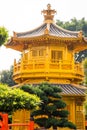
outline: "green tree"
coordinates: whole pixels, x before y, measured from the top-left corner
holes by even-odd
[[[8,37],[8,30],[4,27],[0,27],[0,47],[2,45],[7,41]]]
[[[12,88],[7,86],[7,85],[0,84],[0,112],[12,113],[13,112],[19,109],[25,109],[29,110],[34,108],[40,103],[40,99],[35,95],[33,95],[23,91],[24,90],[16,89],[12,89]]]
[[[68,121],[68,115],[69,113],[66,109],[65,111],[66,104],[62,99],[61,94],[59,93],[63,92],[60,90],[62,89],[57,86],[52,85],[48,83],[41,83],[43,84],[39,84],[39,85],[32,88],[32,87],[28,85],[26,86],[22,86],[21,90],[22,88],[25,91],[32,93],[34,93],[41,99],[42,103],[40,104],[38,109],[33,111],[32,114],[32,115],[37,118],[35,118],[35,123],[36,123],[41,127],[43,127],[48,128],[53,127],[53,129],[57,129],[57,127],[68,127],[72,129],[76,129],[76,127],[73,123]]]
[[[12,67],[11,65],[10,70],[4,70],[0,72],[0,82],[4,84],[7,84],[9,86],[14,86],[16,84],[13,80],[13,76],[12,78],[13,74],[13,65]]]

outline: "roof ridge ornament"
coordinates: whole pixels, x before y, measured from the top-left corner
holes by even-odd
[[[42,10],[41,13],[43,13],[44,17],[44,22],[47,23],[53,23],[54,14],[57,12],[53,9],[51,9],[51,5],[49,4],[47,4],[47,9],[46,10]]]
[[[47,22],[47,26],[44,32],[44,34],[49,34],[50,26],[49,22],[48,24]]]
[[[44,31],[44,34],[49,34],[49,31],[47,27]]]

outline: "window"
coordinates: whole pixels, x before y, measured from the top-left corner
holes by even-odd
[[[37,50],[33,50],[32,53],[33,58],[34,57],[37,56]]]
[[[39,50],[39,56],[44,56],[44,51],[43,50]]]
[[[63,59],[63,52],[61,51],[53,50],[51,53],[51,59],[55,62],[56,62]]]
[[[40,56],[40,57],[44,56],[44,50],[42,49],[40,50],[32,50],[32,57]]]

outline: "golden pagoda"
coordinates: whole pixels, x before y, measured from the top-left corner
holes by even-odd
[[[49,4],[48,4],[46,9],[42,11],[44,18],[43,24],[33,30],[32,30],[25,32],[19,32],[21,33],[14,32],[14,34],[11,38],[6,45],[7,48],[10,48],[21,52],[21,59],[17,63],[15,59],[14,61],[14,65],[13,78],[16,83],[18,83],[18,87],[24,84],[37,84],[42,82],[45,81],[49,82],[49,83],[57,85],[61,87],[63,91],[62,94],[64,100],[67,104],[67,109],[70,111],[69,120],[76,124],[78,130],[85,130],[85,126],[84,121],[85,123],[85,118],[83,106],[83,103],[85,95],[84,87],[80,85],[79,84],[83,81],[84,75],[82,65],[81,63],[77,63],[74,58],[74,54],[87,48],[87,42],[81,31],[72,31],[66,30],[56,25],[53,19],[56,12],[55,10],[51,9],[51,5]],[[66,128],[62,129],[60,130],[66,130],[64,129]]]

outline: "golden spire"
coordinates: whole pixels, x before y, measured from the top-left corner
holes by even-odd
[[[47,9],[42,11],[41,13],[43,13],[44,17],[44,22],[49,22],[47,21],[52,22],[53,22],[54,15],[56,12],[56,11],[51,9],[51,5],[49,3],[47,6]]]

